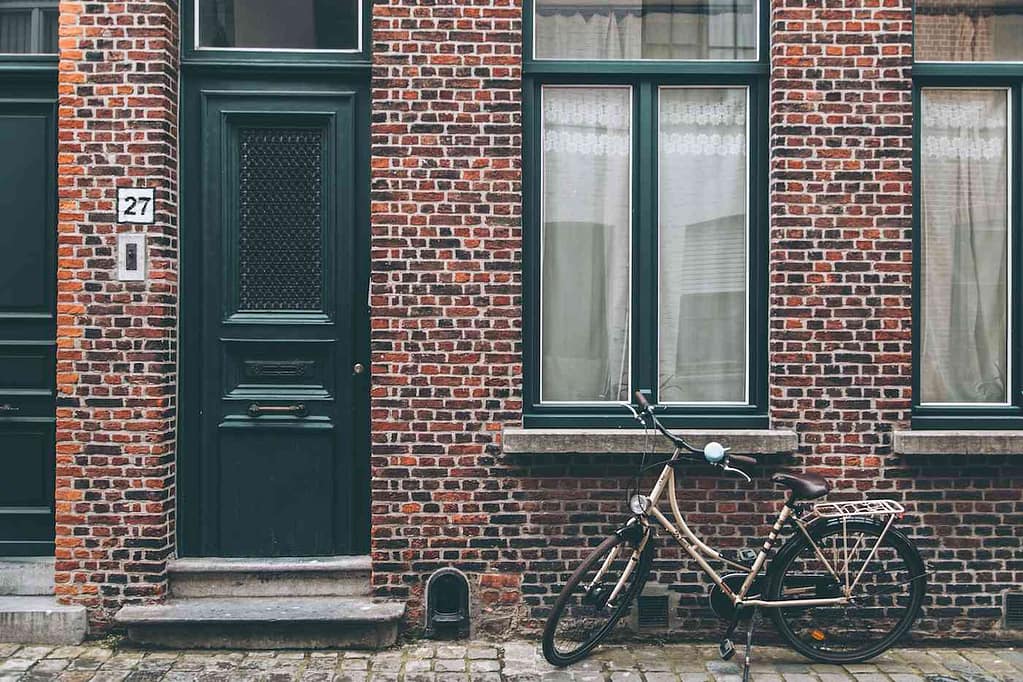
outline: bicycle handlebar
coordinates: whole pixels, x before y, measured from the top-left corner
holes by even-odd
[[[634,396],[640,408],[639,415],[643,417],[648,416],[656,429],[677,447],[692,454],[704,455],[704,450],[695,448],[682,438],[672,433],[662,425],[653,413],[653,408],[645,397],[640,391],[635,391]],[[740,463],[754,466],[758,463],[755,458],[743,455],[729,454],[718,465],[727,468],[729,464]],[[750,478],[745,473],[740,471],[745,477]]]

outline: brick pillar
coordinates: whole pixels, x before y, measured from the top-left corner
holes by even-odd
[[[383,0],[373,5],[372,156],[372,442],[374,582],[378,593],[411,598],[410,619],[415,621],[423,576],[438,566],[454,564],[474,573],[489,570],[476,537],[507,492],[499,492],[492,451],[502,423],[521,419],[521,122],[521,3],[517,0],[424,3],[419,0]]]
[[[892,424],[908,421],[911,396],[912,141],[911,50],[911,0],[855,3],[776,0],[773,4],[771,61],[772,77],[771,132],[771,415],[775,427],[797,427],[807,464],[825,465],[821,471],[835,477],[842,488],[892,487],[878,478]]]
[[[56,593],[62,602],[87,605],[93,624],[103,625],[123,603],[159,599],[164,595],[166,562],[174,548],[174,498],[177,266],[177,204],[178,9],[176,0],[161,0],[141,3],[61,2],[58,140],[59,241],[57,346]],[[116,235],[120,232],[144,232],[148,242],[148,279],[144,282],[117,282]],[[156,187],[156,224],[149,226],[118,225],[116,221],[116,187]]]

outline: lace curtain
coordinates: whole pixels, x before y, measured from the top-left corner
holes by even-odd
[[[628,398],[629,373],[631,186],[630,135],[631,100],[629,88],[596,88],[550,87],[543,90],[543,213],[541,301],[542,309],[542,350],[541,393],[544,401],[620,401]]]
[[[661,90],[659,121],[659,242],[660,258],[659,303],[659,397],[662,402],[744,402],[746,382],[746,318],[747,109],[745,88],[682,88]]]
[[[1002,89],[924,89],[921,107],[922,127],[921,169],[922,191],[922,298],[921,401],[927,403],[1003,403],[1007,401],[1008,212],[1007,189],[1007,91]]]
[[[628,88],[547,87],[543,92],[542,367],[542,396],[545,401],[615,401],[628,399],[631,283],[631,98]],[[660,235],[659,319],[660,400],[680,402],[737,402],[745,400],[746,356],[746,216],[747,194],[746,90],[741,88],[664,88],[659,99]]]

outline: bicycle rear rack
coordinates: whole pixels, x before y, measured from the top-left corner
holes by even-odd
[[[818,517],[825,518],[859,517],[870,516],[889,516],[902,514],[906,511],[901,504],[892,500],[861,500],[861,501],[827,502],[816,503],[811,508]]]

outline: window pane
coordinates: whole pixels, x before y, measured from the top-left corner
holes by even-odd
[[[921,112],[922,280],[920,398],[923,403],[1007,403],[1008,356],[1007,352],[1008,264],[1009,232],[1007,195],[1009,134],[1008,127],[1008,91],[997,89],[923,89]]]
[[[664,60],[756,60],[757,0],[597,0],[590,2],[575,0],[536,0],[534,26],[536,59],[615,60],[657,59]]]
[[[56,9],[51,11],[44,11],[41,13],[42,31],[42,45],[41,52],[46,53],[56,53],[59,51],[58,40],[58,31],[59,13]]]
[[[3,4],[0,4],[0,53],[16,54],[32,52],[31,17],[31,11],[13,10],[4,9]]]
[[[626,401],[629,387],[631,132],[631,92],[626,87],[592,88],[550,87],[543,89],[543,163],[541,325],[541,394],[544,401]]]
[[[915,15],[915,58],[919,61],[1023,61],[1023,0],[918,0]]]
[[[200,45],[204,47],[284,49],[353,49],[358,47],[358,23],[359,2],[355,0],[290,0],[284,3],[277,0],[199,0]]]
[[[746,402],[747,353],[747,139],[747,97],[745,88],[665,88],[660,91],[658,140],[659,148],[659,317],[659,402]]]

